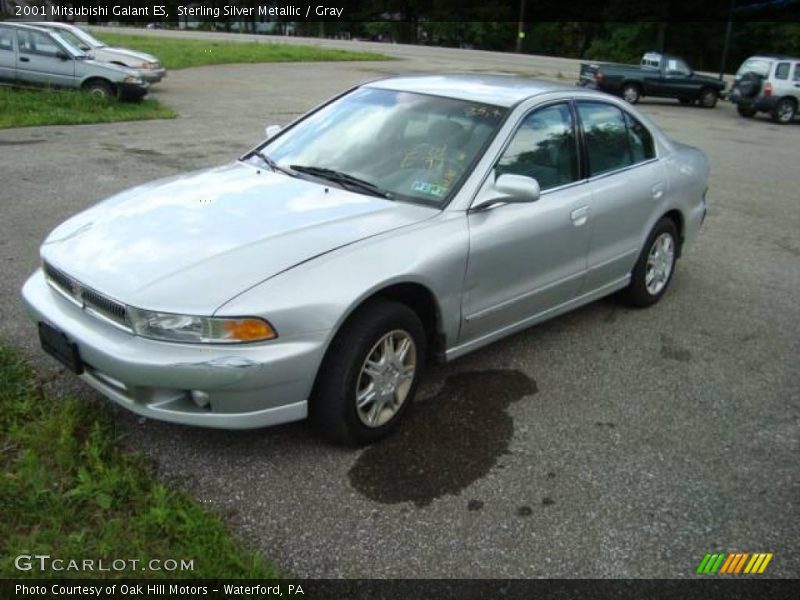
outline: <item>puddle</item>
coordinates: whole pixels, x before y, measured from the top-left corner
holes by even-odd
[[[506,453],[514,431],[513,421],[506,411],[510,404],[537,392],[536,383],[521,372],[514,370],[488,370],[451,375],[436,395],[412,405],[395,435],[366,449],[348,473],[351,485],[362,494],[375,501],[387,504],[412,502],[419,508],[446,494],[456,495],[475,481],[487,474],[495,465],[499,457]],[[471,510],[479,510],[478,504],[472,504]]]

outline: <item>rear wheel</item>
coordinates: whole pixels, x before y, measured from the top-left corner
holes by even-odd
[[[758,111],[753,107],[748,105],[738,104],[737,107],[737,111],[739,115],[746,118],[750,118],[754,116]]]
[[[797,109],[796,102],[791,98],[783,98],[776,104],[770,114],[773,121],[780,124],[787,124],[793,122]]]
[[[337,442],[349,444],[367,444],[385,437],[396,427],[412,400],[418,386],[426,356],[427,345],[424,327],[415,312],[403,304],[386,300],[376,300],[364,306],[348,321],[332,343],[323,362],[312,396],[311,420],[322,434]]]
[[[639,86],[633,83],[628,83],[623,86],[622,91],[622,96],[624,100],[631,104],[636,104],[639,100],[641,96],[641,92]]]
[[[637,307],[647,307],[659,301],[666,291],[672,277],[677,256],[678,240],[678,232],[675,224],[671,219],[664,217],[653,228],[634,268],[629,286],[623,291],[622,296],[627,303]]]
[[[719,95],[717,91],[713,89],[707,88],[701,91],[699,102],[701,106],[705,108],[714,108],[717,103]]]

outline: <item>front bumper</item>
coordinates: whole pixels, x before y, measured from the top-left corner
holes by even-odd
[[[137,69],[136,72],[139,77],[145,81],[151,84],[157,83],[163,80],[167,76],[167,72],[165,68],[160,68],[158,69]]]
[[[119,98],[123,100],[139,100],[148,94],[149,90],[149,84],[140,85],[129,83],[119,83]]]
[[[323,354],[326,332],[318,332],[291,339],[279,339],[268,343],[231,346],[179,344],[141,338],[92,316],[53,290],[46,281],[41,270],[37,270],[24,285],[21,296],[33,322],[45,321],[63,331],[69,340],[77,344],[85,369],[80,377],[99,392],[124,407],[145,417],[182,424],[227,429],[250,429],[299,420],[307,417],[307,399]],[[192,398],[192,390],[207,393],[208,404],[200,407]]]

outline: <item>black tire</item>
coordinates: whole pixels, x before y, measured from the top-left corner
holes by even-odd
[[[427,342],[425,330],[417,314],[403,303],[380,299],[371,302],[360,308],[344,325],[331,344],[322,363],[312,394],[310,410],[310,419],[317,430],[330,440],[347,445],[360,445],[372,443],[388,435],[394,430],[413,399],[420,381],[426,358]],[[362,377],[362,368],[377,344],[388,334],[397,331],[407,333],[413,340],[416,352],[416,366],[410,386],[403,402],[388,421],[378,426],[368,426],[362,420],[356,406],[357,391]]]
[[[679,100],[680,104],[685,105],[690,105],[694,103],[694,100],[690,98],[679,98]]]
[[[633,270],[629,286],[622,291],[621,296],[626,303],[635,307],[648,307],[659,301],[668,288],[675,270],[679,247],[679,240],[677,228],[673,220],[665,217],[656,223],[645,244]],[[648,259],[655,243],[664,235],[670,236],[672,241],[673,255],[671,267],[663,286],[655,293],[651,292],[647,286]]]
[[[791,98],[783,98],[778,101],[771,111],[770,115],[773,121],[779,124],[787,124],[792,123],[796,115],[797,109],[797,104],[795,100]]]
[[[745,118],[752,118],[758,111],[752,106],[748,105],[738,104],[737,107],[737,111],[739,115]]]
[[[631,104],[637,104],[641,97],[641,90],[638,84],[632,83],[627,83],[622,86],[621,92],[622,98]]]
[[[715,107],[719,98],[719,93],[714,89],[710,88],[706,88],[701,91],[699,102],[701,107],[710,109]]]
[[[116,97],[115,87],[108,81],[100,79],[92,79],[83,86],[83,89],[92,95],[102,98],[112,98]]]

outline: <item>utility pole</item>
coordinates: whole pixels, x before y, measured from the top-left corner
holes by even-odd
[[[521,53],[523,40],[525,36],[524,26],[525,16],[525,0],[520,0],[519,16],[518,23],[517,35],[516,44],[516,52]]]
[[[733,22],[732,21],[735,8],[735,0],[731,0],[728,23],[727,24],[722,53],[719,77],[720,81],[722,81],[724,77],[727,59],[728,54]]]

